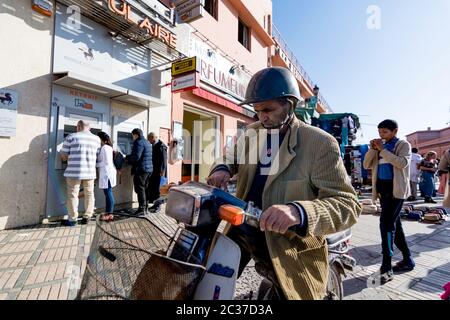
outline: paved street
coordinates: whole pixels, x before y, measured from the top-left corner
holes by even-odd
[[[87,226],[80,226],[73,228],[65,228],[58,225],[42,225],[37,227],[15,230],[0,231],[0,299],[56,299],[63,300],[76,298],[76,290],[70,289],[69,278],[85,270],[85,263],[94,231],[96,225],[92,222]],[[450,222],[447,221],[440,225],[422,223],[402,220],[417,266],[413,272],[395,276],[395,280],[383,286],[372,285],[367,279],[380,267],[381,259],[378,228],[378,215],[362,215],[353,230],[351,255],[357,259],[358,265],[355,271],[344,280],[345,299],[355,300],[366,299],[396,300],[403,299],[418,299],[422,300],[439,299],[438,294],[442,293],[442,285],[450,281]],[[237,299],[248,299],[252,290],[254,300],[260,279],[251,263],[237,283]],[[161,225],[166,222],[161,216],[153,215],[152,220]],[[174,230],[174,225],[166,226],[169,232]],[[400,258],[398,254],[394,258]]]

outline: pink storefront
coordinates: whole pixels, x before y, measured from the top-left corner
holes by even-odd
[[[246,88],[253,74],[268,66],[271,47],[274,43],[269,33],[271,24],[272,4],[269,0],[252,0],[242,1],[219,0],[215,1],[206,1],[204,17],[190,24],[192,30],[189,56],[197,58],[198,64],[197,70],[198,82],[195,88],[172,94],[172,132],[171,155],[169,159],[169,182],[175,182],[192,180],[204,182],[209,172],[213,159],[223,155],[225,151],[233,145],[241,129],[254,121],[254,111],[248,106],[238,106],[244,99]],[[182,147],[178,146],[179,154],[175,155],[173,141],[181,142]]]

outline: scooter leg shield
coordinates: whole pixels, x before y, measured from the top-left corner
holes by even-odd
[[[232,300],[235,294],[236,284],[241,256],[241,251],[239,247],[236,243],[226,236],[218,233],[216,236],[217,240],[207,261],[206,267],[207,271],[197,287],[194,297],[194,300]]]

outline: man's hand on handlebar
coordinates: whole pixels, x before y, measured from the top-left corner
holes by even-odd
[[[207,184],[225,190],[231,178],[231,174],[228,171],[224,170],[220,170],[215,172],[207,178]]]
[[[295,206],[289,205],[275,205],[270,207],[262,213],[260,224],[261,231],[269,231],[282,234],[285,234],[289,228],[301,224],[300,214]]]

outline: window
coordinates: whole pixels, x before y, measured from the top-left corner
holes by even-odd
[[[250,36],[250,30],[239,18],[238,37],[238,41],[246,48],[250,51],[251,51]]]
[[[204,8],[211,16],[217,20],[218,20],[218,0],[205,0],[205,3]]]

